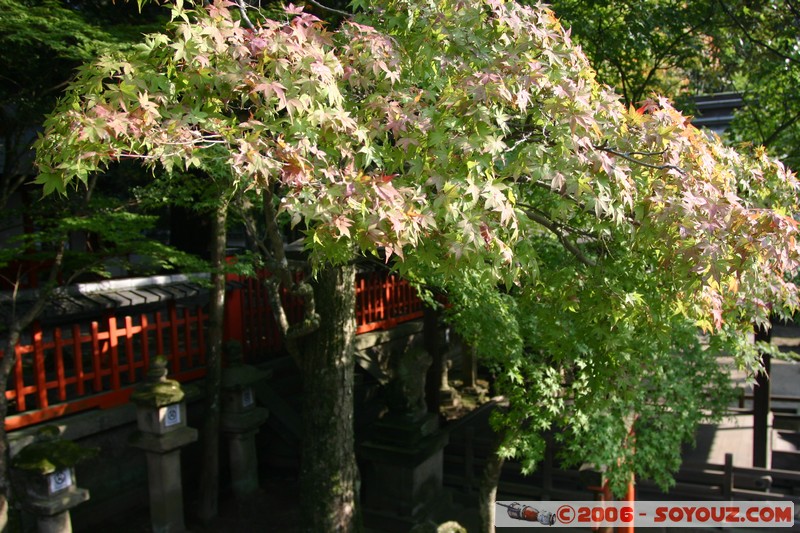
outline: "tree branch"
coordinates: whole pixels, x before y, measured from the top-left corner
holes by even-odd
[[[22,317],[18,319],[16,305],[18,300],[19,292],[20,275],[13,283],[13,288],[11,298],[11,313],[9,319],[9,329],[24,330],[42,311],[52,295],[58,284],[58,276],[60,272],[63,261],[66,245],[63,240],[59,242],[54,260],[49,271],[48,278],[42,289],[37,291],[34,303]]]
[[[630,153],[617,151],[605,145],[594,145],[595,149],[601,150],[621,158],[632,163],[648,168],[659,170],[674,170],[685,176],[686,172],[678,166],[667,164],[661,165],[649,163],[633,157],[633,154],[645,154],[647,153],[632,152]]]
[[[239,9],[240,15],[242,20],[247,28],[251,30],[255,30],[255,27],[247,14],[246,9],[246,4],[244,0],[236,0],[236,3]]]
[[[589,267],[596,267],[597,263],[586,256],[577,246],[567,239],[559,227],[557,223],[542,215],[533,210],[526,210],[525,213],[530,219],[551,231],[559,240],[566,250],[573,254],[579,262]]]
[[[800,111],[782,123],[771,133],[769,137],[762,141],[762,145],[769,147],[771,143],[775,141],[780,134],[794,124],[800,119]]]
[[[552,220],[540,209],[530,204],[522,202],[517,202],[517,206],[521,207],[526,210],[533,211],[537,213],[541,216],[549,220],[561,229],[565,230],[571,234],[577,235],[594,240],[599,240],[598,236],[587,231],[576,228],[565,223]]]
[[[299,359],[299,351],[295,342],[298,338],[309,334],[319,328],[320,318],[316,312],[313,288],[305,281],[294,283],[285,253],[283,239],[277,223],[277,213],[273,205],[273,191],[267,186],[263,196],[263,203],[267,237],[275,268],[274,279],[268,281],[270,288],[270,301],[279,324],[286,340],[287,347],[296,359]],[[303,299],[304,305],[304,318],[301,324],[295,325],[289,325],[280,297],[280,285],[287,288],[290,293]]]
[[[326,6],[322,4],[316,0],[308,0],[311,4],[323,10],[340,15],[347,18],[352,18],[353,14],[334,8]]]

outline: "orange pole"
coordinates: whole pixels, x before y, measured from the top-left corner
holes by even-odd
[[[634,517],[635,515],[635,487],[633,477],[632,477],[628,485],[624,500],[627,505],[634,509]],[[631,525],[621,526],[616,528],[617,533],[634,533],[634,528],[633,524],[629,524]]]

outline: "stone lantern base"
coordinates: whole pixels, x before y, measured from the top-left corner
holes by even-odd
[[[431,414],[414,421],[389,417],[377,423],[369,440],[361,445],[359,450],[362,463],[362,476],[364,487],[364,513],[365,525],[389,532],[407,532],[413,525],[431,518],[442,498],[443,450],[448,441],[448,433],[439,430],[437,416]]]

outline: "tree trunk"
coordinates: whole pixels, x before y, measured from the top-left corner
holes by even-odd
[[[16,346],[19,340],[21,329],[16,327],[12,327],[5,343],[3,356],[0,360],[0,532],[5,532],[8,524],[8,501],[10,480],[9,473],[9,448],[8,437],[5,427],[5,420],[8,409],[8,401],[6,395],[8,380],[16,360]]]
[[[303,431],[300,481],[304,532],[349,533],[359,530],[358,493],[359,482],[354,446],[353,411],[355,312],[355,268],[351,265],[323,269],[313,283],[316,306],[320,316],[320,328],[304,339],[301,366],[304,390],[303,399]]]
[[[498,448],[501,441],[501,436],[497,436],[493,445],[489,456],[483,470],[480,481],[479,490],[479,509],[481,522],[480,527],[480,533],[494,533],[495,529],[494,525],[495,521],[496,505],[495,505],[497,490],[500,478],[504,460],[498,453]]]
[[[225,292],[225,275],[223,269],[225,262],[227,203],[222,198],[214,216],[212,231],[212,246],[211,255],[213,272],[211,298],[210,302],[206,384],[206,409],[202,433],[203,449],[200,488],[200,508],[197,516],[206,523],[218,515],[219,473],[219,445],[221,362],[222,358]]]

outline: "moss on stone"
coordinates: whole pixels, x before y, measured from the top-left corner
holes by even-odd
[[[145,383],[139,386],[136,391],[132,393],[131,400],[138,405],[153,407],[160,407],[181,402],[184,397],[184,392],[177,381],[171,380],[167,380],[154,383]]]
[[[167,379],[167,362],[166,358],[162,356],[158,356],[152,362],[145,382],[138,386],[131,396],[131,400],[138,405],[146,407],[151,407],[155,408],[177,403],[183,400],[184,396],[184,392],[178,382],[174,380]]]
[[[70,468],[80,462],[96,455],[100,451],[96,448],[87,448],[80,446],[73,442],[61,440],[45,440],[29,444],[12,459],[12,466],[17,469],[36,472],[45,475],[66,468]]]

